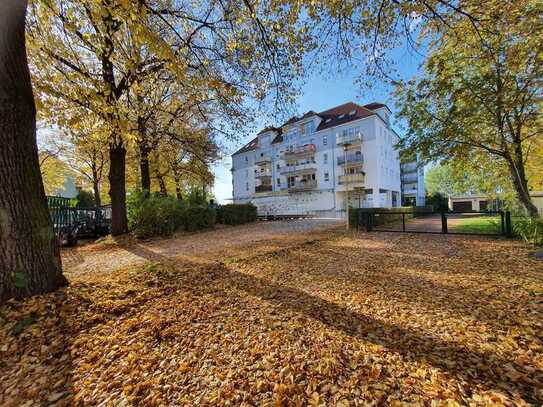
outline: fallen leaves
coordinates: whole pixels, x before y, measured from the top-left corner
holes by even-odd
[[[508,241],[447,237],[335,232],[312,236],[309,244],[299,242],[276,249],[267,247],[265,242],[233,250],[227,257],[194,262],[183,259],[153,259],[152,266],[133,266],[97,278],[78,275],[69,287],[52,294],[10,302],[0,308],[0,404],[4,406],[35,405],[244,405],[295,406],[420,405],[443,406],[474,405],[535,405],[543,403],[543,303],[535,293],[543,292],[543,272],[541,264],[526,257],[524,247]],[[20,325],[31,314],[34,321]]]

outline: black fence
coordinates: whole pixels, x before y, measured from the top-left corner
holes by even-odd
[[[423,233],[456,234],[491,235],[512,236],[511,213],[506,211],[460,212],[438,212],[430,211],[419,208],[407,209],[361,208],[349,210],[349,227],[357,229],[362,229],[368,231]]]
[[[111,218],[111,207],[107,206],[88,208],[78,208],[74,206],[74,201],[69,198],[48,196],[47,201],[51,223],[55,234],[60,241],[69,245],[74,245],[78,238],[103,236],[108,234],[110,230]]]

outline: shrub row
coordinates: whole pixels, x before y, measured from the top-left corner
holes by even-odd
[[[214,226],[216,214],[214,209],[206,206],[190,206],[184,201],[171,197],[166,197],[154,194],[146,195],[140,192],[132,193],[128,200],[128,214],[129,228],[134,235],[138,238],[146,238],[154,236],[168,236],[182,228],[188,231],[194,231]]]
[[[203,205],[197,205],[171,197],[166,197],[155,194],[145,194],[141,192],[135,192],[130,195],[127,202],[129,229],[137,238],[147,238],[155,236],[168,236],[182,228],[187,231],[195,231],[212,227],[217,223],[236,225],[256,221],[257,217],[257,208],[251,204],[232,204],[220,206],[216,209]]]
[[[250,203],[248,204],[230,204],[219,206],[217,210],[217,223],[220,223],[230,225],[237,225],[257,221],[257,207]]]

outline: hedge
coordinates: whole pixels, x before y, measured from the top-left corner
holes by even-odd
[[[212,208],[208,207],[198,206],[200,207],[188,207],[185,211],[184,218],[184,222],[185,230],[190,231],[194,231],[214,227],[216,220],[216,210]]]
[[[217,223],[232,225],[237,225],[257,221],[257,207],[250,203],[248,204],[232,204],[222,205],[218,207],[217,212]]]
[[[182,228],[188,231],[193,231],[213,227],[215,223],[216,213],[214,209],[206,206],[188,206],[187,201],[182,201],[172,197],[166,197],[155,194],[145,194],[141,192],[136,192],[131,194],[128,200],[128,210],[129,230],[138,238],[147,238],[155,236],[170,236],[176,231]]]

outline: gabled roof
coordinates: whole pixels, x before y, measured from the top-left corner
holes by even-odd
[[[384,104],[376,102],[372,102],[372,103],[364,105],[364,107],[371,110],[376,110],[385,107],[388,109],[388,106]]]
[[[259,135],[269,131],[280,131],[280,128],[277,128],[273,126],[267,126],[258,133],[257,134]]]
[[[323,119],[316,130],[318,131],[339,125],[355,120],[375,115],[376,113],[365,107],[352,102],[348,102],[317,114]]]
[[[352,102],[349,102],[321,112],[317,113],[311,110],[307,112],[300,117],[293,116],[279,127],[267,126],[257,134],[259,135],[269,131],[274,131],[278,133],[272,141],[272,144],[283,142],[282,127],[292,124],[312,116],[319,116],[322,120],[316,130],[318,131],[374,115],[377,115],[376,110],[384,107],[388,109],[386,105],[381,103],[375,102],[362,106]],[[234,155],[258,149],[258,136],[233,154]]]
[[[307,112],[300,117],[293,116],[280,126],[281,127],[283,127],[313,116],[318,115],[317,113],[311,110]]]
[[[258,137],[255,137],[255,138],[231,155],[236,155],[242,153],[250,151],[257,149],[258,145]]]

